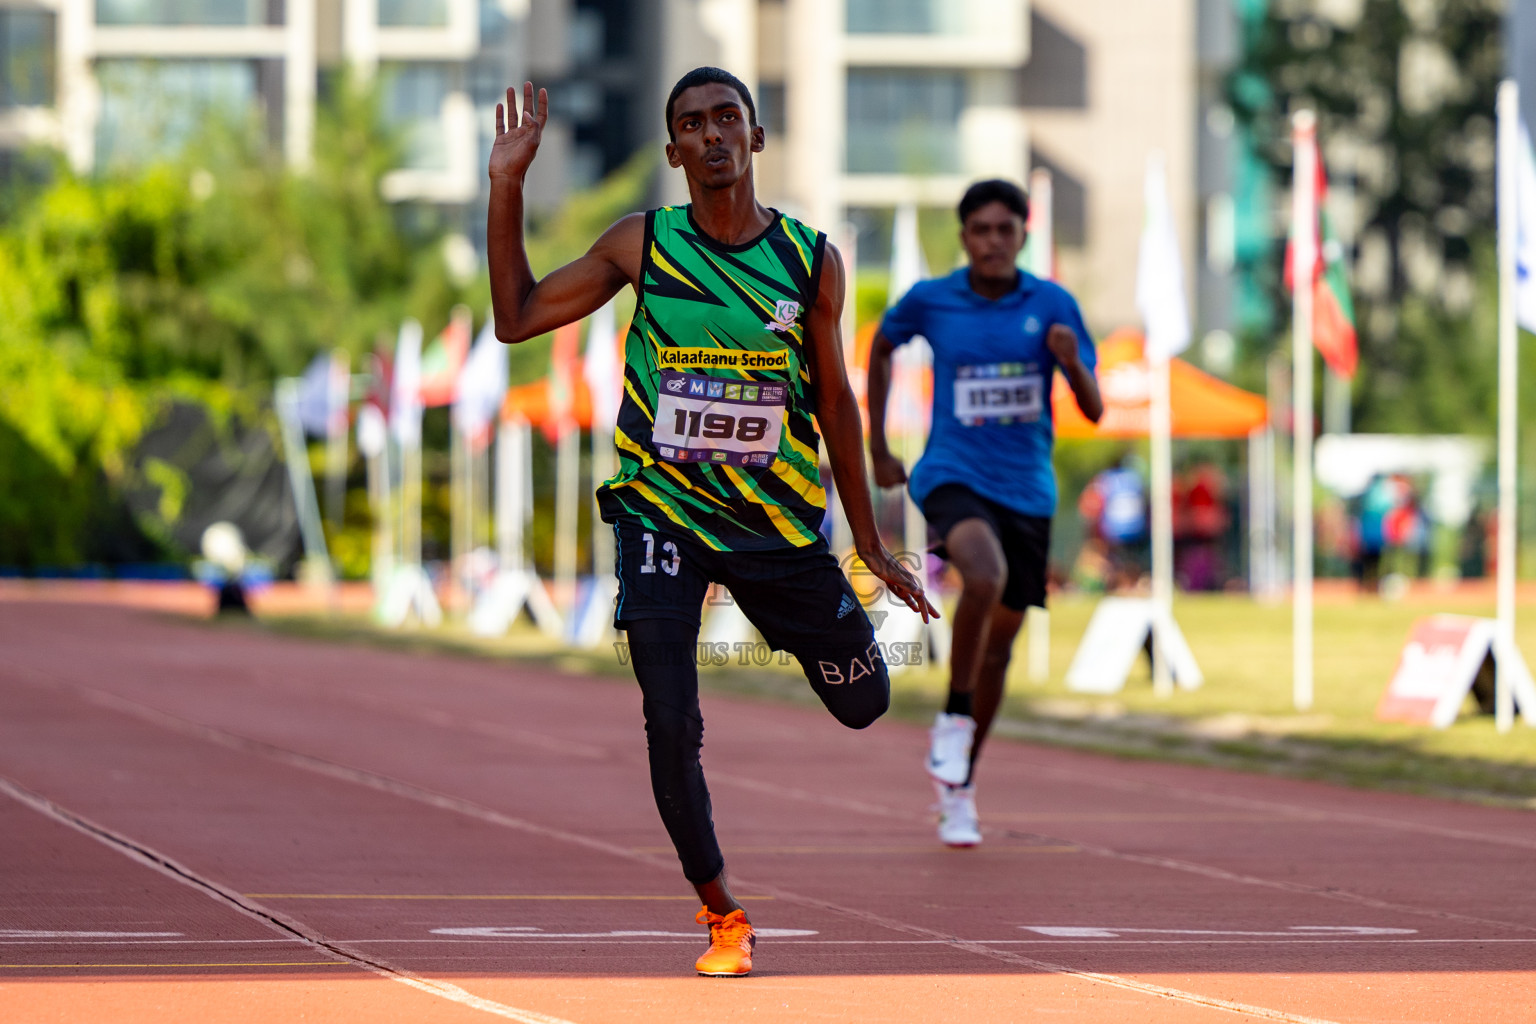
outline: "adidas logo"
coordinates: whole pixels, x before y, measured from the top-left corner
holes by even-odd
[[[856,604],[849,595],[843,594],[837,613],[836,618],[841,619],[855,609]]]

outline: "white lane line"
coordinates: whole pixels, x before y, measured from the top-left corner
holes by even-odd
[[[451,797],[384,775],[339,764],[193,722],[143,704],[75,683],[68,686],[105,705],[173,731],[224,747],[261,756],[316,773],[354,783],[529,834],[538,835],[674,872],[676,863],[587,836],[518,819],[456,797]],[[1294,1024],[1335,1024],[1328,1021],[1212,997],[1114,975],[1083,971],[954,937],[943,932],[911,924],[868,911],[804,896],[778,887],[755,883],[738,875],[734,877],[740,887],[754,889],[788,902],[865,922],[887,930],[939,940],[954,948],[1017,966],[1190,1004]],[[420,986],[444,984],[417,979]],[[456,986],[454,990],[474,999]],[[393,976],[406,980],[403,972]]]
[[[46,930],[0,929],[0,939],[164,939],[181,937],[184,933],[174,932],[74,931]]]
[[[325,938],[302,924],[245,899],[242,895],[201,876],[163,854],[76,814],[0,775],[0,791],[42,815],[92,838],[129,858],[206,895],[221,901],[237,911],[279,931],[286,932],[316,951],[349,962],[370,972],[434,996],[524,1024],[573,1024],[563,1019],[513,1007],[477,996],[451,983],[421,977],[353,950],[346,945]]]
[[[169,939],[67,940],[58,939],[41,940],[0,939],[0,945],[33,946],[109,946],[204,946],[279,945],[304,945],[298,939]]]

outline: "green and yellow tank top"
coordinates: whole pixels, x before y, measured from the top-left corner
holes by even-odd
[[[807,546],[817,541],[827,502],[819,477],[818,438],[803,329],[816,298],[826,238],[780,213],[763,235],[741,245],[725,245],[704,234],[685,205],[648,212],[638,302],[626,340],[624,392],[615,434],[620,471],[598,488],[597,499],[604,522],[633,518],[650,528],[690,534],[714,550],[756,550]]]

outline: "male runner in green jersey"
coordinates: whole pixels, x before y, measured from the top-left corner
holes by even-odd
[[[765,145],[748,88],[724,70],[701,67],[680,79],[667,101],[668,163],[685,172],[692,203],[628,216],[609,227],[584,256],[536,281],[523,246],[523,182],[547,119],[547,95],[525,83],[520,124],[511,89],[497,112],[497,136],[490,160],[488,252],[497,337],[517,343],[588,315],[628,284],[638,300],[626,343],[624,393],[615,436],[621,470],[598,489],[601,516],[616,528],[619,589],[615,623],[628,632],[630,660],[642,690],[653,794],[685,873],[704,904],[697,920],[710,926],[711,948],[695,965],[700,974],[727,976],[750,972],[755,934],[727,884],[699,759],[702,731],[695,660],[702,600],[709,583],[722,583],[772,646],[795,654],[815,692],[842,724],[863,729],[889,706],[889,681],[868,618],[819,532],[826,504],[817,455],[824,436],[836,485],[863,563],[909,606],[927,616],[936,614],[917,581],[883,547],[875,526],[864,469],[860,414],[844,372],[839,322],[844,294],[844,266],[826,237],[756,201],[751,156]]]

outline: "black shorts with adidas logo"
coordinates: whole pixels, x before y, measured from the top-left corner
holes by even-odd
[[[663,618],[700,625],[702,607],[711,582],[727,587],[731,598],[774,650],[787,650],[798,655],[805,650],[869,648],[874,642],[873,627],[856,593],[823,539],[806,547],[759,551],[715,551],[685,535],[653,529],[630,518],[614,523],[617,546],[616,573],[619,585],[613,624],[623,630],[632,619]]]

